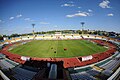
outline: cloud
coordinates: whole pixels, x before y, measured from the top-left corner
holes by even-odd
[[[61,7],[72,7],[76,5],[72,4],[66,4],[68,3],[61,5]]]
[[[40,22],[40,24],[49,24],[51,23],[45,22]]]
[[[83,11],[77,11],[79,13]]]
[[[68,15],[65,16],[69,18],[76,17],[83,17],[90,16],[90,13],[86,12],[79,12],[74,14]]]
[[[107,14],[107,16],[114,16],[114,14],[110,13],[111,14]]]
[[[20,14],[15,17],[19,18],[23,16],[22,15]]]
[[[106,0],[105,0],[98,5],[102,8],[111,8],[109,5],[110,1]]]
[[[26,21],[30,21],[32,19],[28,18],[23,19]]]
[[[59,26],[56,25],[53,27],[57,28]]]
[[[10,17],[9,20],[13,20],[14,18],[15,17]]]
[[[31,29],[31,27],[24,27],[27,29]]]
[[[0,20],[0,23],[4,23],[6,21]]]
[[[93,12],[93,10],[89,9],[88,8],[88,12]]]
[[[82,7],[77,7],[80,9]]]
[[[75,3],[73,1],[69,1],[68,3]]]
[[[31,19],[31,18],[26,18],[23,20],[28,21],[36,21]]]

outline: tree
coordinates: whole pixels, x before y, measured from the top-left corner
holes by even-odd
[[[3,37],[7,37],[7,35],[3,35]]]
[[[10,35],[10,37],[19,37],[21,35],[17,34],[14,34]]]
[[[94,31],[93,34],[96,35],[97,35],[97,31]]]
[[[79,34],[82,34],[82,31],[79,31]]]
[[[1,34],[0,36],[0,40],[3,40],[3,38]]]

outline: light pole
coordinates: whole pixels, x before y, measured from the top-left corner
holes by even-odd
[[[81,22],[82,28],[82,33],[83,35],[84,26],[85,22]]]
[[[33,36],[34,34],[34,28],[35,24],[32,24],[33,28]]]

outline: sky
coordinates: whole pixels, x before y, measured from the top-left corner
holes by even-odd
[[[17,33],[20,34],[27,33],[31,33],[32,31],[32,26],[31,24],[35,23],[35,32],[43,31],[60,30],[78,30],[82,29],[81,24],[81,22],[85,22],[84,27],[84,29],[95,30],[113,31],[116,32],[120,33],[120,0],[0,0],[0,34],[5,35],[9,35]]]

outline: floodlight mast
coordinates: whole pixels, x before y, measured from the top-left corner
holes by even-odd
[[[33,28],[33,37],[35,35],[34,32],[34,28],[35,24],[32,24]]]
[[[85,22],[81,22],[82,28],[82,33],[83,35],[84,26]]]

